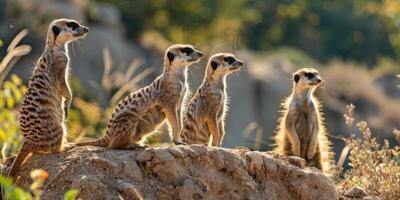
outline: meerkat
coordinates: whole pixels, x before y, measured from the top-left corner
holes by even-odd
[[[309,166],[315,167],[323,171],[323,173],[329,173],[333,162],[333,154],[331,150],[331,144],[328,138],[328,133],[325,127],[322,106],[319,100],[314,95],[314,90],[322,84],[322,79],[317,70],[312,68],[304,68],[297,71],[293,74],[293,89],[291,95],[283,102],[282,107],[283,107],[281,120],[279,120],[277,133],[275,137],[276,146],[275,151],[284,155],[297,156],[306,160],[306,165]]]
[[[142,147],[136,143],[144,136],[154,131],[166,119],[170,127],[172,134],[172,139],[175,144],[181,144],[178,136],[182,126],[181,117],[181,107],[184,102],[188,91],[187,76],[188,66],[199,61],[203,54],[190,45],[181,44],[177,44],[168,48],[164,57],[164,72],[149,85],[136,92],[132,93],[119,102],[109,121],[106,133],[102,138],[90,141],[78,143],[78,146],[90,145],[95,146],[100,146],[117,149],[133,149]]]
[[[38,60],[21,103],[19,123],[21,132],[23,136],[22,146],[9,171],[9,176],[14,177],[25,159],[32,153],[54,153],[62,151],[66,130],[64,122],[67,117],[72,98],[72,94],[68,82],[69,59],[67,45],[71,42],[84,37],[88,32],[88,28],[81,25],[76,21],[68,19],[57,19],[51,23],[48,30],[44,52]]]
[[[180,136],[182,142],[188,144],[201,144],[208,145],[212,136],[211,145],[214,146],[221,146],[225,134],[224,123],[227,111],[227,107],[228,97],[226,91],[226,79],[227,75],[235,71],[238,71],[244,64],[244,62],[236,58],[233,54],[227,53],[219,53],[214,55],[209,59],[203,81],[201,85],[194,96],[190,101],[184,115],[183,122],[184,124]]]

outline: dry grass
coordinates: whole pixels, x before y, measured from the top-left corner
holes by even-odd
[[[125,71],[120,71],[113,69],[113,62],[111,54],[108,48],[104,48],[103,51],[103,64],[104,69],[102,79],[98,82],[93,82],[90,84],[94,87],[95,95],[92,100],[85,99],[85,94],[92,92],[87,90],[83,90],[74,95],[73,105],[71,109],[68,121],[69,132],[68,137],[68,141],[78,142],[87,137],[92,137],[96,138],[101,136],[112,112],[118,102],[129,93],[137,90],[140,88],[139,83],[147,78],[150,74],[154,72],[154,68],[147,68],[141,71],[139,70],[142,65],[140,59],[133,59]]]
[[[346,148],[350,149],[348,158],[351,169],[344,174],[344,180],[339,185],[339,190],[344,191],[356,186],[364,188],[369,195],[377,196],[383,199],[400,199],[400,136],[400,131],[395,129],[393,132],[398,143],[399,144],[392,144],[392,148],[387,140],[385,140],[383,145],[380,145],[372,134],[366,121],[360,121],[356,125],[361,133],[361,137],[359,138],[354,137],[346,139]],[[354,106],[349,106],[345,115],[344,115],[347,124],[350,128],[355,120],[353,117]]]

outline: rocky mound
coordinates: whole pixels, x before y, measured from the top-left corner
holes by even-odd
[[[338,199],[337,191],[333,182],[317,170],[304,167],[304,160],[294,157],[286,157],[264,152],[257,152],[240,149],[230,149],[207,147],[199,145],[192,145],[188,146],[176,146],[165,148],[148,148],[142,151],[124,150],[113,150],[97,147],[78,147],[59,154],[34,155],[21,167],[17,184],[27,190],[31,182],[29,175],[31,169],[40,168],[45,169],[50,175],[44,187],[43,199],[60,199],[67,190],[74,188],[79,190],[79,197],[86,200],[95,199],[208,199],[327,199]]]

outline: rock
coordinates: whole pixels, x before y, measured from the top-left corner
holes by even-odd
[[[189,200],[196,199],[202,199],[204,196],[203,192],[192,179],[185,179],[184,184],[182,187],[179,187],[178,192],[179,190],[178,194],[180,199],[185,199]]]
[[[206,146],[197,144],[193,144],[195,145],[190,145],[189,148],[192,149],[190,156],[193,157],[197,157],[206,153],[207,151],[207,150]]]
[[[79,188],[79,197],[83,199],[89,199],[87,200],[94,199],[104,199],[107,197],[105,184],[101,183],[101,181],[91,176],[82,175],[82,176],[76,178],[76,180],[72,183],[71,188]],[[61,197],[61,193],[58,197],[59,198]],[[54,199],[52,198],[47,198],[50,199]]]
[[[175,146],[170,148],[169,147],[169,152],[173,155],[178,158],[182,158],[187,156],[188,155],[183,152],[185,151],[182,151],[180,147]]]
[[[152,148],[148,149],[147,149],[142,152],[137,156],[136,160],[139,162],[144,162],[152,159],[152,158],[154,154],[154,149]]]
[[[42,199],[61,199],[67,189],[73,188],[78,190],[81,199],[159,199],[171,200],[178,199],[270,199],[318,199],[325,200],[338,199],[337,191],[333,182],[314,168],[301,167],[291,164],[289,157],[281,156],[266,152],[254,152],[246,150],[230,149],[194,145],[190,146],[177,146],[165,148],[149,148],[145,150],[113,150],[105,148],[79,147],[57,154],[36,154],[26,160],[19,173],[20,177],[17,185],[27,190],[31,182],[29,175],[31,169],[41,168],[48,170],[51,183],[43,191]],[[3,171],[8,171],[10,159],[4,163]],[[43,184],[48,184],[50,179]]]
[[[136,181],[141,182],[143,181],[143,177],[142,173],[140,169],[135,161],[128,161],[124,162],[124,171],[127,175],[130,178]]]
[[[181,179],[187,175],[187,173],[185,169],[175,162],[168,162],[168,164],[160,164],[156,165],[153,169],[153,173],[155,173],[159,179],[160,180],[165,183],[171,183],[175,184],[179,182]]]
[[[122,182],[118,185],[117,190],[118,188],[118,192],[123,199],[136,200],[141,200],[143,199],[140,193],[132,184],[126,182]]]
[[[367,192],[362,188],[357,186],[355,187],[354,187],[348,190],[344,195],[345,196],[351,198],[362,198],[368,196]]]
[[[110,171],[112,173],[118,173],[119,169],[118,171],[119,168],[117,164],[105,158],[97,157],[95,157],[91,159],[93,163],[100,168],[105,169],[103,170]]]
[[[153,159],[152,162],[156,164],[170,161],[174,161],[175,159],[169,151],[168,149],[157,149],[156,151]]]

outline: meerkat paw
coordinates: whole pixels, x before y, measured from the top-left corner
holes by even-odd
[[[177,140],[175,140],[172,142],[176,145],[186,145],[188,144],[181,141]]]
[[[149,146],[144,145],[144,146],[134,143],[133,143],[131,144],[130,144],[124,147],[123,149],[128,150],[143,150],[147,148]]]

